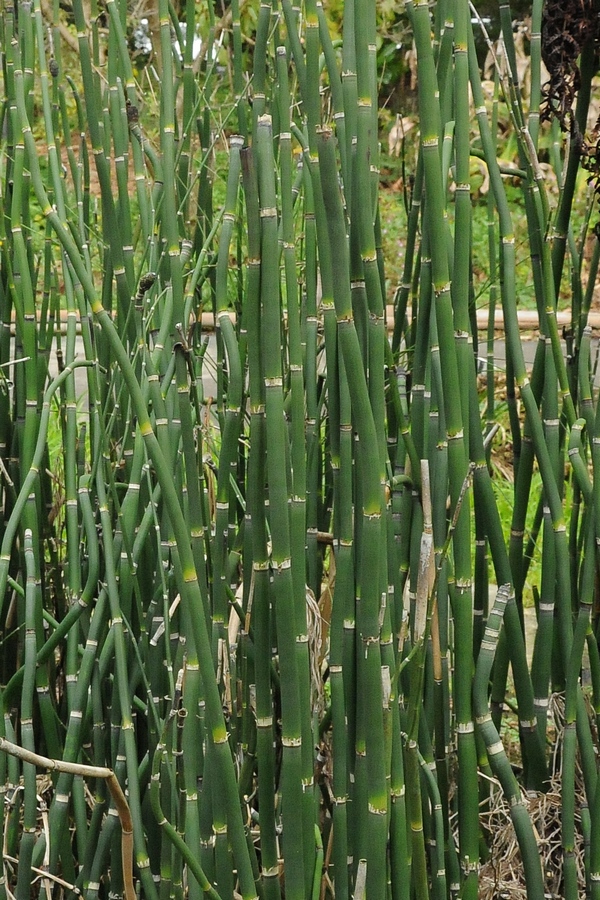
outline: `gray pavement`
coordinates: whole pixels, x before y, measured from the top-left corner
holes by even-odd
[[[215,397],[216,393],[216,339],[214,333],[209,335],[209,344],[203,368],[203,384],[205,397]],[[87,374],[84,366],[75,370],[76,395],[78,399],[87,395]],[[49,372],[51,377],[55,377],[58,373],[58,363],[54,351],[50,357]],[[82,336],[77,335],[76,342],[76,359],[85,359]],[[81,407],[88,408],[84,402]]]
[[[533,365],[538,342],[537,339],[533,339],[521,340],[525,364],[529,371]],[[494,357],[495,367],[500,371],[505,370],[506,364],[506,345],[504,340],[499,339],[494,342]],[[597,356],[600,352],[600,344],[598,340],[594,339],[591,346],[591,358],[592,366],[595,365]],[[479,348],[479,364],[482,371],[485,369],[485,358],[486,346],[484,341],[480,341]],[[595,387],[600,387],[600,363],[596,368],[596,372],[594,382]],[[566,356],[566,345],[561,341],[563,349],[563,356]]]

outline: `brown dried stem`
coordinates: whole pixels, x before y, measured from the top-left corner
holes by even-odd
[[[105,779],[120,820],[122,831],[122,860],[125,896],[125,900],[136,900],[136,896],[133,881],[133,825],[130,809],[121,787],[114,772],[108,768],[68,762],[42,756],[0,737],[0,750],[40,768],[86,777]]]

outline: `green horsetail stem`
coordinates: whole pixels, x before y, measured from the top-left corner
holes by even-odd
[[[526,372],[516,313],[514,273],[515,259],[514,239],[511,216],[497,163],[492,153],[491,137],[483,100],[480,76],[476,66],[476,54],[472,33],[469,38],[470,76],[482,142],[486,155],[491,184],[498,210],[502,243],[502,265],[503,269],[502,298],[506,338],[510,356],[513,362],[516,382],[520,389],[527,416],[528,425],[531,430],[531,439],[539,464],[552,522],[557,568],[557,587],[559,604],[560,626],[563,660],[569,655],[572,636],[572,625],[570,619],[571,593],[570,589],[565,526],[561,500],[556,481],[555,471],[544,439],[542,425],[531,383]]]
[[[244,148],[241,153],[248,237],[248,259],[244,319],[247,323],[250,420],[250,447],[248,463],[248,483],[245,530],[251,541],[250,559],[245,570],[251,569],[247,613],[253,628],[255,656],[254,674],[255,680],[256,751],[258,771],[258,793],[260,809],[261,860],[261,879],[266,900],[279,900],[281,893],[280,887],[276,830],[276,813],[273,793],[275,780],[274,723],[270,659],[271,653],[271,615],[270,611],[265,486],[264,358],[261,351],[260,279],[261,271],[261,232],[257,176],[253,148]],[[249,685],[251,706],[253,685]]]
[[[444,373],[443,400],[448,444],[450,497],[454,506],[460,493],[467,466],[464,428],[466,411],[460,376],[465,380],[466,359],[461,371],[454,343],[454,331],[467,324],[464,316],[460,319],[460,301],[453,317],[450,276],[446,246],[446,234],[440,153],[441,120],[436,88],[437,81],[430,37],[430,19],[427,3],[409,4],[419,63],[419,104],[424,172],[424,185],[427,202],[425,212],[431,257],[431,276],[435,300],[435,311],[442,369]],[[472,673],[466,663],[472,653],[473,627],[471,607],[471,573],[469,527],[469,501],[462,510],[453,544],[455,573],[453,609],[455,625],[455,655],[454,690],[457,725],[459,771],[458,784],[458,808],[460,855],[464,882],[462,888],[464,897],[474,898],[477,891],[478,843],[477,771],[475,742],[471,706]],[[463,24],[459,38],[464,42],[467,36]],[[465,49],[462,45],[459,61],[461,66]],[[462,392],[463,403],[455,402]],[[460,83],[463,87],[464,74]]]
[[[302,719],[311,712],[301,707],[301,699],[308,699],[300,687],[300,680],[308,677],[308,672],[298,670],[301,659],[296,652],[297,628],[294,601],[287,476],[286,468],[281,462],[287,458],[287,439],[283,414],[283,385],[281,351],[281,317],[277,262],[278,258],[277,212],[272,149],[271,116],[260,116],[257,122],[257,163],[261,224],[261,247],[262,345],[264,356],[265,424],[267,456],[266,470],[269,493],[269,514],[272,548],[271,554],[274,576],[273,588],[281,684],[283,762],[282,781],[283,844],[286,863],[286,894],[293,898],[303,897],[312,877],[306,872],[307,848],[303,845],[308,838],[302,817],[297,811],[304,808],[304,793],[313,786],[303,782],[302,749]],[[310,833],[311,846],[314,841],[314,833]]]
[[[31,753],[35,753],[35,743],[33,719],[33,707],[36,677],[36,630],[37,606],[41,598],[39,590],[40,582],[36,570],[37,566],[32,543],[32,532],[27,528],[24,535],[24,549],[26,573],[25,606],[25,630],[24,666],[25,672],[21,696],[21,739],[24,749]],[[36,835],[37,804],[36,791],[36,766],[30,762],[23,762],[23,837],[20,844],[18,877],[16,886],[15,895],[20,900],[24,900],[30,887],[32,876],[31,864]]]
[[[344,4],[343,41],[336,41],[320,0],[260,4],[255,46],[253,13],[235,1],[220,22],[187,2],[182,25],[170,0],[161,0],[156,32],[161,57],[143,68],[130,54],[126,3],[108,0],[106,20],[74,6],[82,86],[62,72],[57,2],[47,31],[41,0],[0,16],[6,103],[0,110],[4,169],[0,197],[0,362],[13,380],[0,383],[0,452],[2,460],[0,580],[3,638],[2,733],[65,763],[52,788],[47,827],[40,828],[33,757],[0,757],[5,878],[0,877],[0,895],[27,900],[38,874],[97,900],[106,892],[166,900],[214,898],[403,900],[477,895],[479,855],[485,855],[482,809],[490,809],[495,774],[510,805],[529,894],[540,898],[544,880],[522,789],[544,790],[547,778],[549,690],[566,688],[567,722],[562,746],[564,895],[576,897],[577,812],[573,791],[578,757],[584,777],[581,823],[588,894],[600,900],[600,803],[592,731],[581,682],[583,646],[589,647],[595,717],[600,709],[600,664],[592,608],[600,503],[600,443],[591,336],[586,327],[600,245],[595,242],[585,291],[582,249],[592,204],[576,241],[570,216],[580,155],[573,143],[563,163],[560,128],[550,128],[551,157],[560,192],[556,241],[550,202],[538,164],[542,3],[533,9],[531,102],[518,89],[510,9],[501,9],[510,69],[506,93],[517,135],[519,169],[497,163],[498,73],[492,114],[485,108],[467,3],[409,4],[418,52],[421,139],[412,187],[406,187],[407,235],[391,345],[386,338],[380,213],[376,9],[364,0]],[[493,311],[501,290],[507,348],[507,390],[515,475],[512,535],[505,542],[488,450],[496,416]],[[490,177],[487,421],[483,423],[474,316],[478,273],[471,241],[471,151],[486,162]],[[521,179],[540,333],[532,375],[525,369],[517,318],[517,250],[503,177]],[[498,734],[509,663],[515,684],[523,769],[516,779]],[[571,255],[572,366],[564,363],[555,303],[567,249]],[[99,772],[104,766],[129,792],[128,860],[122,859],[118,807]],[[201,385],[211,364],[201,320],[208,307],[217,321],[217,404]],[[74,377],[79,323],[86,355],[89,414],[81,428]],[[528,667],[521,617],[531,581],[539,610],[533,661]],[[588,44],[581,60],[583,85],[575,116],[583,130],[593,58]],[[88,809],[83,772],[70,767],[88,756],[97,766]],[[469,77],[483,150],[470,146]],[[489,563],[503,589],[488,615]],[[234,94],[224,113],[216,111],[229,75]],[[55,464],[52,415],[56,406],[61,451]],[[537,457],[543,484],[540,497],[531,498]],[[40,165],[38,130],[48,147],[48,166]],[[226,150],[231,115],[240,134]],[[66,371],[49,378],[51,354]]]
[[[244,900],[257,897],[237,797],[234,768],[229,752],[226,732],[218,689],[215,681],[205,620],[202,613],[203,603],[189,540],[189,536],[169,467],[161,450],[149,419],[145,402],[126,349],[121,342],[114,325],[98,298],[93,284],[70,234],[60,221],[55,211],[49,203],[42,182],[36,155],[34,139],[29,126],[25,126],[23,134],[29,151],[32,168],[32,179],[43,213],[51,224],[81,282],[93,312],[101,326],[130,393],[132,402],[138,418],[138,426],[155,466],[180,556],[181,568],[177,570],[182,598],[195,612],[192,619],[196,644],[199,653],[202,677],[205,690],[209,725],[218,763],[225,770],[224,784],[231,838],[235,851],[242,893]],[[25,113],[24,104],[21,100],[21,114]]]
[[[330,131],[323,129],[318,136],[319,163],[333,270],[333,293],[338,324],[339,341],[347,378],[353,419],[359,438],[359,460],[362,484],[362,544],[357,591],[360,597],[360,608],[357,623],[360,650],[357,671],[359,696],[368,692],[369,702],[362,711],[364,718],[363,727],[366,740],[367,786],[369,835],[366,841],[367,879],[369,896],[383,896],[386,870],[385,847],[387,828],[387,793],[385,777],[381,656],[379,641],[380,589],[380,549],[383,534],[382,487],[385,482],[385,473],[382,469],[376,427],[370,403],[358,338],[353,318],[350,282],[349,252],[340,193],[335,173],[336,169],[334,140]]]
[[[314,839],[314,776],[314,743],[309,709],[312,713],[309,649],[309,641],[306,608],[306,453],[304,391],[304,374],[302,362],[301,323],[294,235],[292,165],[291,100],[285,55],[282,47],[276,47],[279,96],[278,100],[280,133],[279,140],[282,251],[283,257],[288,339],[289,373],[291,405],[290,410],[290,445],[291,491],[290,529],[292,577],[294,586],[294,608],[296,632],[296,648],[300,678],[300,700],[302,711],[302,756],[304,799],[303,815],[306,891],[310,885],[310,873],[315,869]]]
[[[239,347],[229,314],[228,281],[230,246],[233,234],[241,168],[240,151],[243,141],[238,135],[230,138],[230,161],[222,230],[220,236],[216,275],[216,312],[217,322],[226,356],[228,380],[227,403],[222,432],[216,502],[212,613],[213,637],[213,652],[216,665],[217,641],[223,638],[228,614],[225,587],[228,548],[225,543],[228,531],[230,490],[230,480],[236,475],[238,435],[240,427],[242,396],[242,375]]]
[[[474,683],[474,708],[477,727],[485,743],[490,764],[501,784],[506,797],[510,805],[510,812],[521,851],[525,874],[528,896],[540,900],[544,897],[541,860],[533,827],[523,802],[520,788],[517,782],[490,714],[487,698],[487,688],[506,604],[510,600],[511,586],[505,585],[499,588],[494,605],[489,615],[478,659]]]
[[[161,807],[160,794],[160,765],[162,757],[166,754],[165,744],[161,740],[156,748],[152,764],[151,788],[150,793],[153,813],[157,821],[167,836],[172,845],[178,850],[182,858],[187,864],[202,891],[202,895],[213,900],[221,900],[221,896],[209,882],[198,861],[195,852],[186,844],[177,830],[165,817]],[[168,720],[165,728],[169,727]]]

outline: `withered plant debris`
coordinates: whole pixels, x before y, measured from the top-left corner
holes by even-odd
[[[598,44],[600,40],[600,20],[593,0],[546,0],[543,10],[542,23],[542,58],[550,77],[542,89],[540,116],[542,122],[554,119],[558,121],[563,132],[569,132],[580,154],[582,166],[590,172],[589,181],[600,201],[600,118],[590,135],[582,134],[573,113],[574,100],[581,84],[581,76],[578,60],[587,41],[594,41],[596,61],[598,57]]]
[[[544,85],[541,109],[541,121],[549,121],[556,116],[564,131],[570,130],[573,102],[580,85],[580,74],[578,59],[585,43],[593,35],[596,40],[598,23],[593,0],[547,0],[543,7],[542,26],[542,58],[550,76],[549,81]]]
[[[550,782],[546,792],[524,792],[523,799],[537,836],[544,877],[545,897],[560,900],[563,895],[563,852],[561,838],[562,745],[564,730],[564,694],[553,694],[550,699],[549,714],[549,730],[554,735]],[[521,857],[508,804],[501,791],[497,789],[490,792],[490,800],[481,813],[482,826],[491,839],[488,862],[481,866],[479,884],[479,900],[528,900]],[[580,900],[585,898],[584,840],[581,828],[580,809],[587,804],[579,755],[576,764],[575,790],[577,811],[575,817],[576,835],[574,855],[580,889],[579,894]]]

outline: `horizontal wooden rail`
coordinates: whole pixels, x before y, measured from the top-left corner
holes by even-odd
[[[524,331],[534,331],[538,329],[538,316],[536,310],[519,310],[517,315],[520,328]],[[202,331],[207,332],[214,330],[215,324],[215,318],[212,312],[202,312],[201,317],[201,323]],[[559,329],[571,324],[571,310],[558,311],[556,318]],[[486,310],[477,310],[477,326],[479,331],[486,331],[488,322],[488,314]],[[593,311],[588,314],[587,322],[594,329],[600,329],[600,312]],[[388,330],[391,331],[393,327],[393,305],[386,305],[386,319]],[[503,318],[501,310],[497,310],[495,314],[495,331],[503,331]],[[67,311],[61,311],[60,318],[61,331],[66,330],[67,320]],[[230,312],[230,320],[235,321],[235,313]],[[411,315],[410,306],[406,311],[409,319]],[[14,322],[11,328],[14,332]]]

